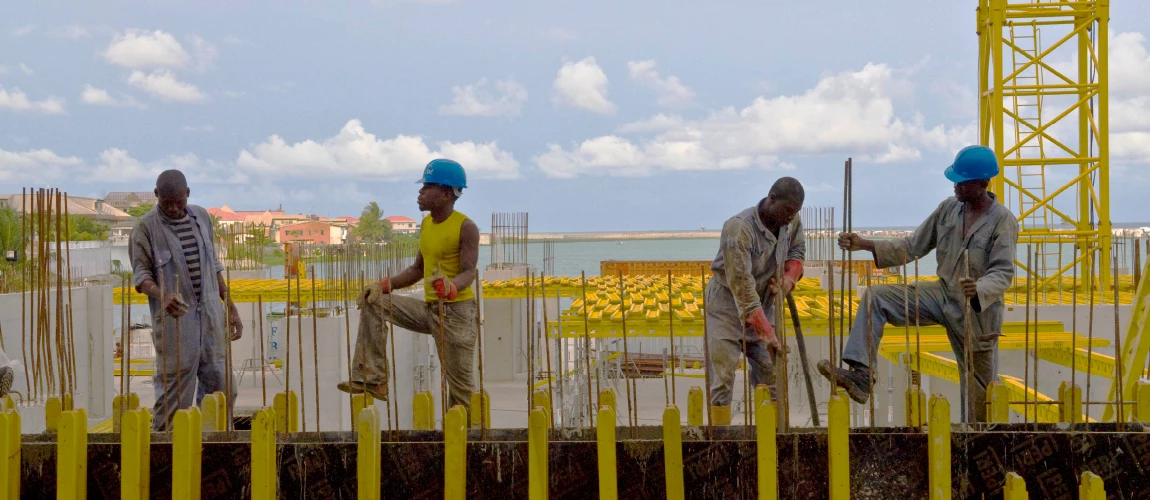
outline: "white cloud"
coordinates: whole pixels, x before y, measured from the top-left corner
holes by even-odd
[[[607,97],[608,78],[596,62],[594,57],[587,57],[577,62],[566,61],[558,72],[557,76],[553,83],[554,95],[554,102],[559,105],[571,106],[584,109],[601,114],[613,114],[616,110],[616,106]]]
[[[646,61],[635,61],[627,62],[631,79],[655,91],[657,95],[657,100],[660,105],[666,107],[681,107],[691,104],[694,98],[694,93],[688,88],[675,76],[661,77],[656,70],[656,62],[652,60]]]
[[[915,114],[909,120],[896,116],[893,95],[903,95],[910,83],[895,76],[895,72],[884,64],[870,64],[858,71],[824,77],[814,87],[801,94],[757,98],[741,109],[724,108],[703,119],[688,121],[675,116],[657,115],[653,118],[619,127],[622,133],[649,133],[654,135],[633,140],[610,135],[584,141],[568,150],[551,143],[547,152],[535,157],[536,164],[548,175],[556,177],[603,174],[610,175],[643,175],[657,170],[713,170],[751,167],[788,168],[794,165],[779,162],[778,155],[831,154],[851,154],[871,162],[898,162],[921,157],[921,149],[952,151],[976,138],[974,124],[959,127],[925,126],[922,116]]]
[[[190,61],[190,57],[179,42],[171,34],[157,30],[152,32],[130,29],[121,33],[117,33],[103,54],[104,58],[114,64],[130,68],[167,67],[185,67]]]
[[[0,108],[5,108],[17,111],[32,111],[47,114],[65,114],[64,105],[64,100],[51,96],[39,101],[31,101],[26,94],[17,88],[13,88],[10,92],[0,85]]]
[[[317,179],[354,178],[395,180],[416,179],[427,161],[439,157],[450,158],[460,162],[474,178],[494,178],[507,179],[519,177],[518,163],[511,154],[500,149],[495,142],[484,143],[466,142],[455,143],[445,141],[437,144],[439,150],[432,150],[420,137],[400,135],[390,139],[381,139],[366,131],[360,121],[352,119],[336,135],[319,141],[308,140],[291,144],[275,134],[264,141],[240,152],[236,162],[237,168],[253,174]]]
[[[191,102],[199,102],[207,99],[207,95],[198,89],[195,85],[178,80],[172,72],[167,70],[157,70],[150,74],[146,74],[140,71],[134,71],[126,81],[131,85],[166,101]]]
[[[31,76],[35,74],[35,72],[23,62],[21,62],[18,66],[23,73],[28,76]]]
[[[248,184],[251,178],[227,165],[212,161],[202,161],[195,154],[171,155],[156,161],[145,163],[130,156],[127,151],[119,148],[111,148],[100,153],[98,165],[87,175],[90,182],[97,182],[119,184],[152,181],[163,171],[169,169],[178,169],[186,175],[190,184]]]
[[[65,169],[82,165],[83,161],[75,157],[62,157],[50,150],[46,149],[31,150],[22,152],[13,152],[0,149],[0,182],[18,181],[23,182],[42,182],[54,180],[62,176]]]
[[[472,116],[515,116],[519,115],[528,98],[527,89],[512,78],[497,81],[495,85],[498,89],[499,97],[494,96],[488,90],[488,82],[487,78],[482,78],[474,84],[452,87],[453,99],[451,104],[440,106],[439,113],[447,115]]]
[[[195,63],[197,68],[202,71],[212,67],[219,54],[216,46],[198,35],[191,35],[189,38],[194,56]]]
[[[1113,37],[1109,46],[1109,66],[1110,88],[1111,92],[1122,94],[1143,95],[1150,93],[1150,54],[1144,44],[1145,38],[1142,33],[1134,32],[1130,33],[1121,33]]]
[[[120,99],[113,98],[106,90],[94,87],[90,85],[86,84],[81,94],[81,101],[87,104],[106,106],[114,106],[133,107],[141,109],[147,108],[144,104],[140,102],[130,95],[122,94]]]

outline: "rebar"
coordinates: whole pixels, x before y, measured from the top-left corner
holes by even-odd
[[[590,362],[590,343],[588,311],[586,283],[586,272],[581,270],[582,302],[582,306],[584,325],[584,355],[587,383],[588,411],[588,416],[589,426],[593,426],[594,418],[594,408],[592,400],[592,392]]]
[[[316,432],[321,432],[320,413],[319,382],[318,349],[318,322],[316,297],[315,288],[315,269],[312,265],[311,272],[311,295],[313,334],[313,348],[314,388],[316,421]]]
[[[672,274],[669,269],[667,275],[667,280],[669,324],[669,338],[671,358],[671,405],[677,405],[676,390],[676,380],[675,369],[677,365],[675,350],[674,321],[675,308],[674,310],[673,296]]]
[[[965,393],[966,403],[964,406],[964,424],[969,426],[976,412],[973,401],[974,382],[973,373],[973,359],[974,341],[972,321],[972,310],[969,298],[964,297],[964,325],[966,340],[965,356],[966,364],[966,389]],[[969,256],[968,252],[965,248],[962,253],[963,261],[963,278],[970,278],[970,273]]]
[[[296,294],[297,344],[299,351],[298,362],[300,390],[299,399],[299,406],[301,426],[302,432],[307,432],[307,428],[306,393],[304,381],[305,374],[304,367],[304,355],[303,351],[304,347],[302,336],[302,329],[303,299],[300,272],[295,273],[296,285]],[[291,303],[291,298],[289,293],[289,308]],[[306,274],[306,267],[304,271]]]
[[[262,293],[257,296],[258,304],[258,323],[259,339],[260,361],[261,382],[262,404],[263,408],[267,406],[266,368],[265,342],[263,325],[264,313],[264,309],[262,299]]]
[[[479,401],[479,408],[481,436],[481,440],[485,440],[487,428],[487,397],[484,386],[484,372],[483,368],[484,348],[482,330],[482,309],[479,304],[482,299],[481,279],[477,270],[474,284],[476,299],[476,319],[478,354],[479,390],[480,394]],[[553,401],[551,398],[551,382],[549,378],[548,385],[549,401]],[[548,344],[548,371],[550,376],[550,360],[549,341]],[[546,325],[546,304],[544,304],[544,322]],[[554,418],[552,414],[552,422],[554,422]],[[546,298],[544,293],[544,303]]]
[[[627,316],[629,308],[627,301],[626,290],[623,278],[622,269],[617,269],[620,298],[623,346],[624,354],[622,376],[624,377],[624,381],[628,411],[628,426],[635,426],[632,416],[634,408],[633,407],[630,381],[626,369],[630,359],[629,352],[628,341]]]

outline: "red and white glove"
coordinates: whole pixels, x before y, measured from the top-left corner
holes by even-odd
[[[785,263],[783,277],[784,283],[783,294],[785,295],[791,293],[803,276],[803,262],[798,260],[790,260]]]
[[[746,320],[746,324],[752,327],[758,335],[760,340],[767,342],[768,346],[772,353],[776,353],[780,351],[781,347],[776,337],[772,326],[768,320],[762,307],[757,307]]]
[[[374,304],[384,294],[389,294],[392,290],[389,278],[385,277],[377,283],[373,283],[368,285],[362,290],[360,295],[357,299],[357,307],[362,309],[363,305],[369,303]]]
[[[458,294],[457,288],[453,281],[444,278],[440,278],[433,283],[433,287],[437,297],[441,300],[446,301],[454,300]]]

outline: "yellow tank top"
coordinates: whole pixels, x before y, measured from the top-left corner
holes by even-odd
[[[423,219],[420,231],[420,250],[423,260],[425,299],[428,302],[438,301],[431,278],[437,270],[449,279],[453,279],[461,273],[460,233],[462,224],[469,217],[455,210],[443,223],[435,223],[430,215]],[[470,285],[465,288],[460,288],[454,302],[469,300],[474,298],[474,291]]]

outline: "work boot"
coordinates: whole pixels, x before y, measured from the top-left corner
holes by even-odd
[[[14,377],[14,372],[10,366],[0,367],[0,398],[4,397],[10,392]]]
[[[341,391],[352,394],[360,394],[366,392],[375,399],[381,401],[388,401],[389,390],[387,384],[368,384],[358,381],[343,381],[337,384],[337,388]]]
[[[729,405],[722,406],[718,405],[712,405],[710,408],[710,425],[714,425],[727,426],[731,424],[731,406]]]
[[[826,379],[831,380],[833,374],[838,386],[846,390],[850,398],[858,403],[865,403],[869,398],[871,388],[873,384],[869,368],[852,365],[850,370],[832,366],[828,360],[820,360],[817,365],[818,370]]]

